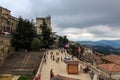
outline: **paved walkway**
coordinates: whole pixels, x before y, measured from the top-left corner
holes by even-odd
[[[59,73],[59,75],[73,78],[84,80],[91,80],[90,77],[90,75],[86,73],[79,72],[79,74],[77,75],[68,75],[67,71],[66,70],[66,63],[65,65],[64,61],[61,61],[57,62],[52,60],[50,55],[50,51],[51,53],[52,51],[55,56],[55,60],[57,57],[62,57],[64,60],[65,54],[64,52],[63,54],[58,51],[60,50],[50,50],[48,51],[49,55],[48,53],[47,58],[46,64],[45,61],[42,66],[41,72],[39,72],[41,75],[41,80],[50,80],[50,70],[53,69],[53,73],[56,75],[58,75]],[[59,52],[59,55],[56,55],[56,52]],[[82,65],[84,67],[82,64],[79,64],[79,66]],[[98,79],[93,79],[96,80]]]

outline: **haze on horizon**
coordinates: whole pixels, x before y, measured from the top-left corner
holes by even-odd
[[[103,40],[111,40],[120,39],[120,0],[89,0],[91,1],[85,0],[0,0],[0,6],[1,6],[10,10],[12,15],[17,17],[22,16],[23,18],[34,19],[34,21],[36,17],[45,17],[50,14],[51,16],[51,20],[53,31],[57,32],[58,35],[67,35],[67,37],[71,40],[75,41],[82,40],[93,40],[93,41],[105,39]]]

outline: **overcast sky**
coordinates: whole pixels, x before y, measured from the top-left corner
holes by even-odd
[[[57,32],[57,34],[62,35],[67,35],[67,37],[71,40],[75,41],[80,40],[96,40],[109,39],[111,40],[116,39],[120,39],[120,0],[0,0],[0,6],[4,7],[10,10],[12,15],[17,17],[21,16],[24,18],[30,19],[34,19],[34,21],[36,17],[46,17],[47,15],[51,15],[51,20],[53,31]]]

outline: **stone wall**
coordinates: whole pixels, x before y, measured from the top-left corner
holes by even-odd
[[[12,73],[15,75],[30,75],[28,76],[32,75],[30,76],[34,75],[34,70],[27,70],[17,69],[15,70],[16,69],[12,70]]]
[[[4,63],[7,57],[11,55],[14,51],[14,50],[11,46],[11,36],[7,37],[9,36],[0,36],[0,66]]]

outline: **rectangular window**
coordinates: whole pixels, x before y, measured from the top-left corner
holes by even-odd
[[[11,23],[11,26],[13,26],[13,23]]]

